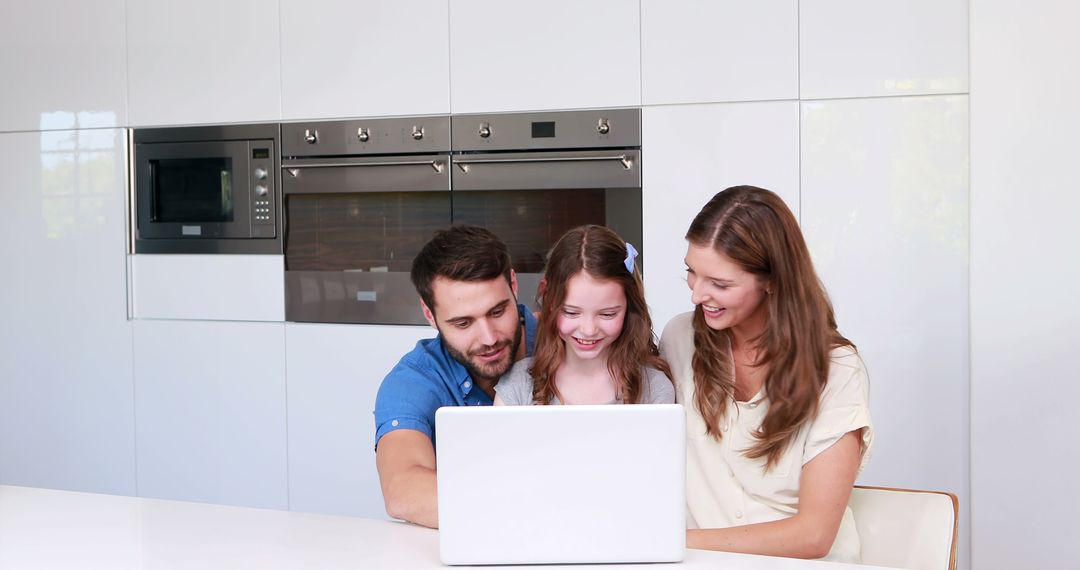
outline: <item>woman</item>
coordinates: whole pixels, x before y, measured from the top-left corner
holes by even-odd
[[[847,502],[856,476],[866,462],[873,439],[866,372],[854,345],[838,332],[830,302],[815,272],[795,217],[776,194],[760,188],[739,185],[716,194],[695,217],[687,233],[686,275],[696,310],[673,318],[662,335],[661,352],[670,365],[678,400],[687,410],[687,547],[694,548],[859,562],[859,540]]]

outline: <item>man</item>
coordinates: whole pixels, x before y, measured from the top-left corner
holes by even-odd
[[[440,332],[435,338],[422,340],[398,362],[382,382],[375,404],[376,440],[376,460],[387,513],[393,517],[436,529],[438,525],[434,426],[436,409],[443,406],[492,405],[496,381],[515,361],[532,354],[536,328],[535,316],[525,307],[516,303],[517,284],[506,245],[491,232],[478,226],[460,225],[438,232],[421,250],[412,263],[411,279],[420,297],[420,305],[427,322]]]

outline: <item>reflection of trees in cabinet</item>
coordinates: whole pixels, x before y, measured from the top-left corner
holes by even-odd
[[[287,198],[288,227],[286,250],[286,266],[289,271],[410,271],[411,261],[436,230],[448,227],[450,220],[450,195],[445,192],[410,192],[292,195]]]
[[[515,271],[522,273],[538,273],[542,271],[548,251],[559,237],[568,230],[583,224],[605,224],[605,189],[560,189],[555,190],[493,191],[466,191],[453,193],[454,222],[475,224],[488,228],[501,237],[508,244]]]

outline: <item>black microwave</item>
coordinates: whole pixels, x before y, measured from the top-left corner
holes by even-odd
[[[134,197],[134,252],[139,253],[253,253],[281,254],[279,178],[280,127],[276,124],[135,129],[131,139]]]

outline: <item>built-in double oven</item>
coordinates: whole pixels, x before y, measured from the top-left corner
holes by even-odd
[[[398,324],[424,324],[416,294],[408,278],[412,260],[435,231],[460,222],[489,228],[507,243],[519,282],[519,299],[532,306],[548,250],[566,230],[584,224],[607,225],[640,249],[642,228],[640,157],[640,115],[637,109],[619,110],[461,116],[287,124],[282,126],[282,185],[285,220],[286,317],[287,321]]]
[[[132,137],[134,197],[133,250],[137,253],[284,253],[287,321],[420,325],[424,322],[409,275],[412,260],[436,230],[458,223],[481,224],[507,242],[519,283],[519,299],[532,306],[548,250],[566,230],[584,224],[608,225],[640,250],[642,232],[640,111],[636,109],[422,117],[134,130]]]

